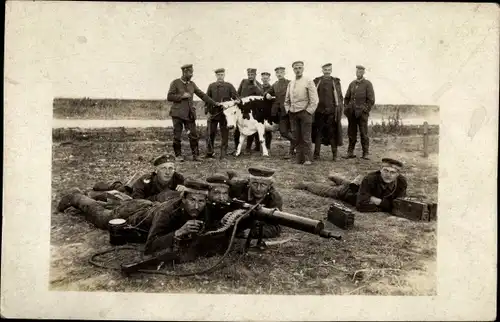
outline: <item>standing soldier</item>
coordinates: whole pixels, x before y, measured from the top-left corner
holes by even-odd
[[[342,128],[341,124],[343,101],[340,79],[331,76],[333,64],[329,63],[322,66],[323,76],[315,78],[314,82],[317,88],[319,100],[318,106],[315,112],[313,125],[312,138],[315,144],[314,157],[315,160],[320,158],[321,145],[323,144],[331,146],[333,161],[336,161],[337,155],[337,146],[342,146]]]
[[[262,87],[263,95],[268,92],[271,88],[272,86],[270,83],[270,78],[271,74],[268,72],[262,72],[261,75]],[[249,136],[247,140],[248,144],[251,149],[252,142],[255,142],[255,151],[260,151],[260,142],[258,138],[258,134],[254,133],[253,135]],[[266,131],[264,134],[265,142],[267,149],[270,150],[270,147],[272,139],[272,132],[270,132]]]
[[[255,95],[259,96],[263,94],[262,85],[255,79],[256,77],[257,69],[253,68],[247,68],[247,79],[243,79],[240,84],[237,92],[240,97],[245,97]],[[239,140],[240,134],[238,128],[236,127],[234,134],[235,150],[239,144]],[[249,153],[251,149],[251,137],[247,137],[247,144],[246,151]]]
[[[295,155],[295,142],[291,133],[290,120],[289,116],[285,109],[284,104],[287,88],[290,81],[285,78],[285,67],[277,67],[275,69],[277,80],[271,87],[264,96],[269,100],[274,99],[271,113],[274,120],[279,124],[279,129],[281,136],[289,140],[290,142],[290,147],[289,154],[285,158],[287,159]]]
[[[218,125],[220,126],[221,138],[221,150],[220,159],[222,160],[226,158],[228,143],[228,134],[227,121],[222,108],[217,106],[207,104],[207,149],[206,158],[213,158],[214,150],[214,143]],[[216,102],[224,102],[232,99],[239,100],[236,90],[232,84],[224,81],[225,73],[225,68],[220,68],[215,70],[217,81],[210,84],[207,90],[207,95]]]
[[[357,79],[351,82],[347,90],[344,100],[345,111],[344,113],[348,119],[348,131],[349,143],[347,155],[345,158],[354,158],[356,157],[353,152],[357,141],[357,131],[359,126],[361,142],[363,152],[362,159],[368,159],[369,151],[368,122],[369,114],[375,103],[375,95],[372,83],[364,78],[365,67],[358,65],[356,67],[356,73]]]
[[[296,78],[289,83],[284,104],[286,112],[289,112],[292,132],[293,136],[296,141],[297,153],[297,161],[299,164],[304,163],[306,166],[312,164],[311,145],[312,145],[311,138],[312,122],[313,116],[318,104],[318,95],[317,90],[313,81],[303,75],[304,65],[303,61],[297,61],[292,64]]]
[[[199,154],[198,140],[199,140],[195,122],[196,118],[196,111],[193,102],[193,94],[195,94],[206,103],[218,106],[222,104],[217,103],[200,90],[197,86],[191,79],[193,76],[193,64],[188,64],[181,67],[182,73],[181,77],[171,82],[166,101],[173,102],[169,115],[171,116],[173,122],[174,132],[174,138],[173,147],[175,155],[177,161],[183,161],[181,146],[181,138],[183,127],[187,130],[191,149],[193,157],[193,161],[197,161]]]

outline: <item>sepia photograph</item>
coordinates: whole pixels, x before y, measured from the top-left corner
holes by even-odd
[[[498,7],[478,4],[346,3],[194,3],[34,2],[33,6],[11,0],[5,6],[14,28],[6,41],[26,32],[21,45],[34,47],[24,59],[39,66],[29,70],[42,80],[36,93],[44,96],[44,114],[29,113],[40,132],[31,127],[32,135],[46,137],[44,168],[47,186],[35,194],[47,201],[39,232],[47,235],[46,253],[47,279],[36,283],[51,294],[142,294],[144,302],[153,294],[204,295],[277,295],[292,299],[296,296],[374,296],[382,299],[429,298],[440,296],[438,265],[454,254],[441,249],[442,244],[452,248],[451,238],[437,247],[455,208],[453,202],[475,186],[464,177],[462,184],[446,184],[443,192],[443,180],[458,179],[449,164],[467,157],[467,166],[480,168],[478,155],[452,154],[449,142],[458,150],[461,141],[444,137],[458,132],[449,126],[467,128],[467,145],[490,144],[497,141],[497,97],[477,107],[448,104],[458,86],[456,79],[470,78],[488,57],[498,71],[498,48],[489,57],[483,47],[498,43]],[[484,276],[495,286],[496,238],[484,237]],[[3,78],[13,93],[25,75],[7,70]],[[496,153],[482,155],[491,179],[496,176]],[[289,316],[268,315],[257,318],[254,314],[233,319],[291,320]],[[498,75],[480,78],[491,88],[498,88]],[[119,317],[108,305],[94,317]],[[492,223],[495,219],[494,204],[489,205],[485,214]],[[481,316],[495,319],[487,304]],[[371,317],[352,313],[350,319],[363,320]],[[426,318],[446,320],[446,316],[429,314]],[[495,287],[481,294],[495,296]],[[470,143],[477,134],[482,143]],[[9,260],[2,251],[2,266]],[[474,219],[458,219],[461,225]],[[122,319],[145,317],[120,315]],[[409,315],[394,316],[390,319],[403,319]],[[494,226],[485,224],[490,235]],[[425,319],[415,311],[415,319]],[[35,96],[26,99],[34,104]]]

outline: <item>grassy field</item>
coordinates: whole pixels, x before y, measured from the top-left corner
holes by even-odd
[[[167,119],[170,109],[171,104],[165,100],[148,100],[104,99],[74,98],[55,98],[53,104],[53,117],[61,119],[132,119]],[[403,118],[421,116],[427,116],[438,117],[439,113],[439,107],[427,105],[396,105],[384,104],[382,105],[376,104],[371,113],[373,118],[374,117],[394,114],[398,108]],[[200,120],[206,118],[204,111],[204,103],[201,101],[195,101],[197,116]]]
[[[90,140],[69,140],[62,142],[54,142],[52,170],[52,212],[50,289],[56,290],[147,292],[194,293],[287,294],[436,295],[436,222],[425,223],[409,221],[382,213],[356,214],[355,230],[343,232],[344,241],[326,240],[316,236],[285,228],[282,239],[292,238],[289,242],[273,246],[261,253],[252,252],[243,257],[235,253],[227,261],[227,265],[211,274],[187,278],[141,275],[126,278],[118,273],[97,268],[87,263],[90,255],[109,246],[107,232],[96,229],[74,213],[57,213],[55,207],[64,191],[75,186],[86,190],[98,181],[127,180],[134,172],[153,170],[148,160],[171,149],[171,141],[112,141],[97,137]],[[190,161],[180,164],[180,171],[188,176],[203,177],[218,170],[235,169],[244,174],[247,166],[259,164],[276,168],[277,188],[283,196],[285,211],[317,219],[324,219],[330,203],[328,199],[293,189],[295,183],[302,180],[326,182],[325,176],[332,170],[347,177],[377,169],[381,156],[396,155],[406,163],[405,173],[409,181],[409,195],[436,202],[438,187],[438,136],[430,136],[430,156],[426,159],[421,157],[421,138],[413,136],[381,136],[371,141],[372,160],[340,160],[335,163],[329,161],[328,147],[323,147],[322,160],[307,168],[281,159],[288,149],[287,142],[277,141],[273,143],[271,158],[263,158],[256,152],[223,162],[215,160],[196,163]],[[202,268],[215,262],[216,257],[175,267],[184,271]],[[185,143],[182,150],[187,154],[190,147]],[[205,142],[200,141],[202,154]]]

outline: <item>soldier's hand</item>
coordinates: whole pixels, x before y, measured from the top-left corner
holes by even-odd
[[[380,204],[382,200],[378,198],[371,196],[370,198],[370,202],[373,204],[378,205],[376,206],[380,205]]]
[[[182,227],[176,231],[175,232],[175,236],[178,237],[192,233],[196,233],[202,229],[203,225],[203,221],[197,220],[188,220]]]
[[[191,96],[192,95],[188,92],[184,92],[182,95],[182,98],[190,98]]]

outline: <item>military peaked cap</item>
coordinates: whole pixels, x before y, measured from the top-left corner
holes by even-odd
[[[212,185],[218,185],[216,184],[223,185],[228,185],[229,177],[223,173],[217,173],[207,178],[206,181]]]
[[[268,76],[272,75],[268,72],[262,72],[261,75],[263,76],[264,75],[268,75]]]
[[[280,67],[276,67],[275,70],[276,71],[281,70],[285,70],[285,67],[284,67],[278,66]]]
[[[253,68],[247,68],[247,73],[256,73],[257,69]]]
[[[365,70],[365,67],[361,65],[356,65],[357,70],[358,69]]]
[[[271,177],[275,172],[275,170],[270,168],[264,167],[250,167],[248,170],[251,175],[259,177]]]
[[[324,64],[322,67],[322,68],[331,67],[332,65],[332,63],[326,63],[328,64]]]
[[[187,192],[197,193],[202,194],[208,194],[208,191],[210,187],[208,183],[204,181],[200,180],[192,179],[186,179],[184,183],[184,187],[185,187],[184,191]]]
[[[154,166],[158,166],[165,163],[170,162],[176,161],[175,160],[175,156],[174,156],[171,154],[165,154],[158,157],[153,160],[153,164]]]
[[[191,64],[186,64],[182,66],[181,65],[181,70],[190,69],[194,68],[193,67],[193,65]]]
[[[296,61],[292,63],[292,67],[293,67],[297,64],[305,65],[304,64],[304,62],[302,61]]]
[[[397,160],[389,158],[384,158],[383,157],[382,162],[385,163],[393,165],[400,167],[403,167],[403,163]]]
[[[215,73],[224,73],[225,71],[225,69],[223,68],[219,68],[215,70]]]

